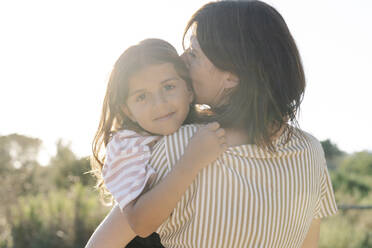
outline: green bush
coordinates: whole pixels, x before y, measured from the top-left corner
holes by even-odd
[[[61,248],[81,248],[85,245],[90,236],[109,210],[100,203],[98,192],[93,191],[94,180],[91,176],[83,173],[89,170],[89,162],[87,158],[78,158],[71,150],[69,146],[60,141],[57,145],[57,153],[51,160],[48,166],[39,166],[35,161],[37,150],[40,145],[39,140],[16,135],[0,138],[0,174],[3,183],[0,189],[0,248]],[[339,150],[335,144],[328,140],[322,143],[329,166],[337,203],[351,205],[372,205],[372,152],[362,152],[351,154],[347,154]],[[337,215],[322,220],[320,239],[320,248],[354,248],[363,248],[372,247],[372,225],[371,210],[340,210]],[[14,153],[18,156],[10,156]]]
[[[358,152],[353,154],[349,156],[343,160],[340,166],[342,170],[348,173],[351,173],[359,175],[367,175],[372,176],[372,152],[363,151],[362,152]]]
[[[13,206],[12,215],[11,231],[13,246],[9,247],[21,248],[25,247],[36,248],[45,248],[49,247],[60,248],[80,248],[84,246],[94,230],[107,213],[108,209],[102,206],[98,200],[97,193],[79,184],[75,184],[69,191],[65,190],[54,191],[47,194],[39,194],[35,196],[27,196],[19,199],[17,206]]]
[[[321,226],[319,248],[326,248],[371,248],[372,246],[372,219],[370,218],[371,214],[370,210],[346,210],[348,211],[339,210],[339,213],[335,216],[330,217],[323,220]]]
[[[344,204],[359,204],[360,201],[367,197],[367,196],[372,190],[372,153],[364,151],[352,154],[344,157],[344,158],[340,163],[337,170],[330,171],[333,187],[336,194],[336,199],[339,203]]]

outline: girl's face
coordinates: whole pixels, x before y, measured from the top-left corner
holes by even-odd
[[[148,66],[136,73],[129,80],[129,88],[127,101],[123,109],[130,119],[135,122],[148,132],[161,135],[168,135],[178,130],[188,115],[190,103],[194,100],[192,91],[188,89],[186,82],[178,75],[172,63],[165,63]]]
[[[190,46],[183,55],[184,60],[188,66],[194,89],[196,98],[196,103],[203,104],[207,104],[211,106],[218,106],[222,99],[224,87],[224,79],[225,73],[221,71],[216,67],[212,63],[206,56],[202,51],[198,42],[196,36],[192,36],[190,42]]]

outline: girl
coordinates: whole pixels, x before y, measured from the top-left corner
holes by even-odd
[[[108,189],[124,213],[127,221],[121,221],[120,227],[115,230],[105,230],[104,226],[114,224],[107,221],[101,224],[100,231],[96,231],[88,243],[86,247],[108,247],[112,244],[118,245],[115,239],[120,237],[120,247],[126,245],[136,234],[142,237],[147,237],[169,216],[179,200],[200,170],[218,157],[226,148],[223,129],[215,122],[200,128],[191,140],[183,155],[172,170],[163,180],[146,193],[146,189],[152,182],[155,172],[150,165],[150,156],[152,148],[156,149],[156,142],[160,135],[169,135],[178,130],[183,123],[188,121],[194,112],[189,110],[193,100],[193,93],[187,69],[174,48],[167,42],[156,39],[149,39],[127,49],[118,59],[110,76],[104,101],[102,114],[98,130],[94,139],[92,168],[98,180],[98,188],[103,189]],[[106,150],[105,157],[100,156],[101,152],[105,146]]]

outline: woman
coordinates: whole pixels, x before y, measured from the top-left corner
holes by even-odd
[[[319,235],[320,218],[334,214],[337,210],[322,148],[319,142],[309,134],[294,127],[296,123],[296,114],[301,102],[305,86],[305,78],[298,50],[285,22],[279,13],[269,5],[259,1],[221,1],[207,4],[197,11],[188,23],[185,33],[192,28],[191,45],[186,51],[184,57],[189,66],[197,102],[210,105],[213,114],[208,120],[218,122],[224,127],[229,148],[220,158],[200,172],[180,200],[167,220],[157,228],[162,244],[166,247],[317,247]],[[187,125],[174,134],[166,137],[159,141],[153,152],[151,164],[158,173],[154,185],[170,170],[182,153],[188,141],[197,128],[193,125]],[[112,220],[112,226],[120,222],[121,213],[114,209],[107,218]]]

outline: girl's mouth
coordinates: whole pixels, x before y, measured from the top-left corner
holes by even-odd
[[[162,121],[167,120],[172,117],[175,113],[176,112],[171,112],[167,114],[156,118],[155,117],[154,121]]]

